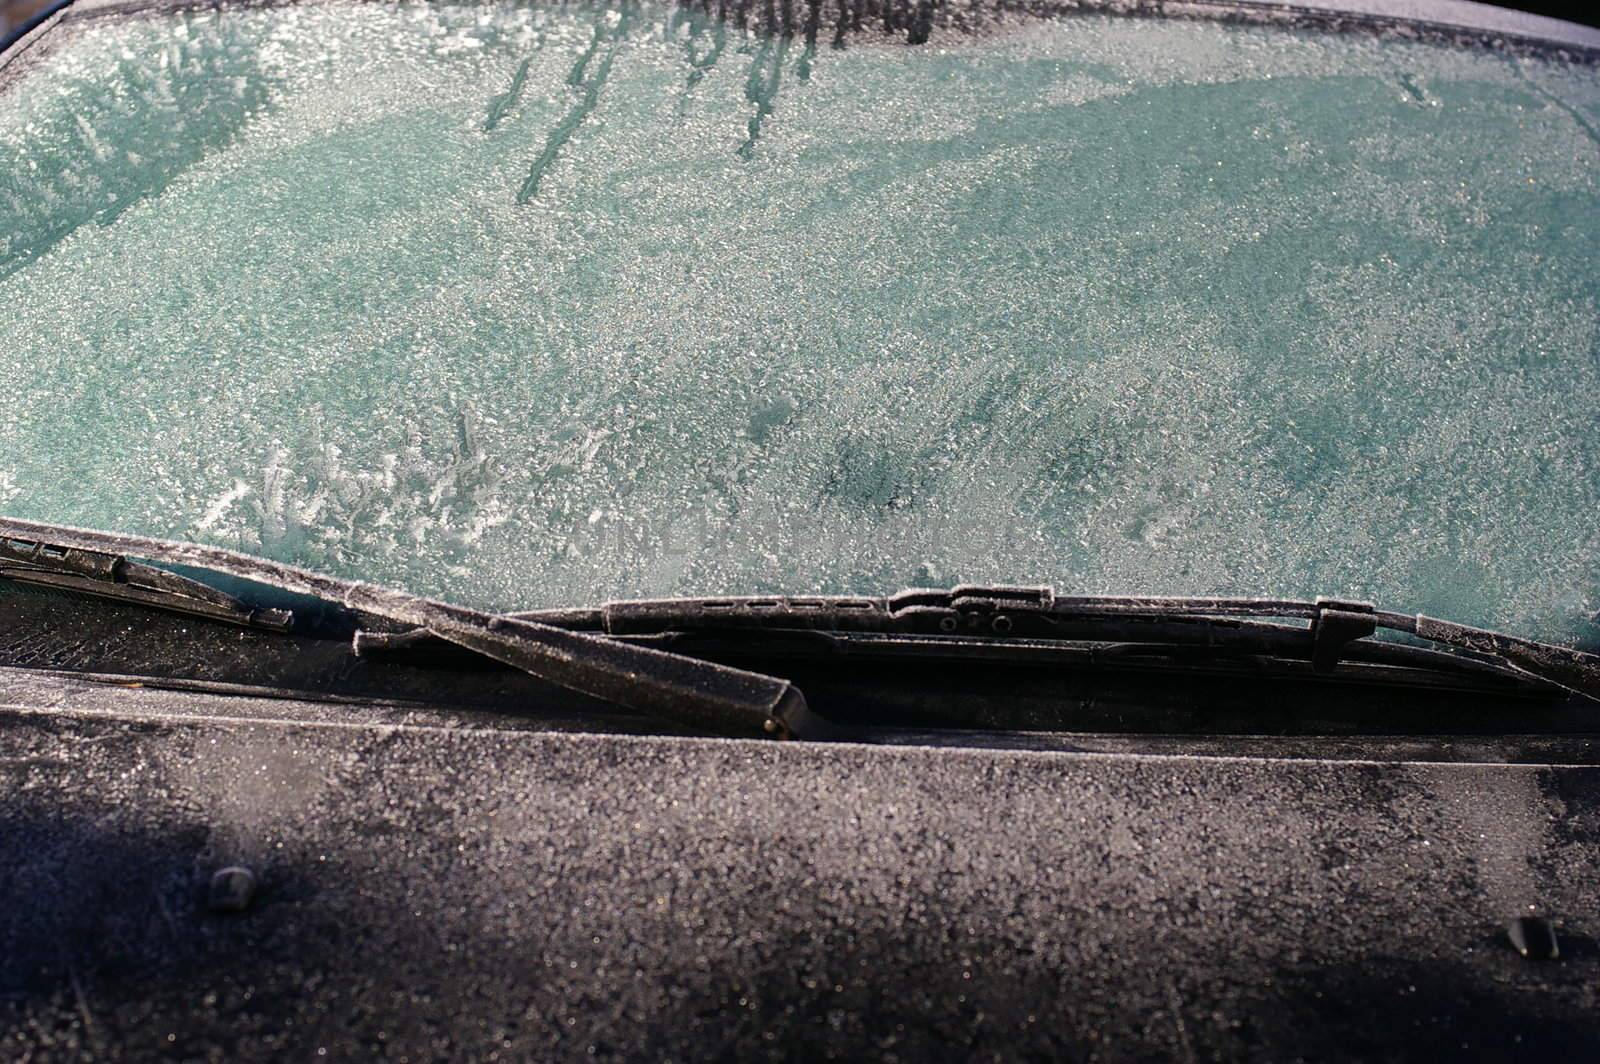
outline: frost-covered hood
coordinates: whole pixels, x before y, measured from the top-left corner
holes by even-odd
[[[109,1047],[126,1056],[362,1059],[381,1049],[396,1058],[782,1057],[1167,1059],[1432,1056],[1590,1058],[1600,1045],[1594,1014],[1600,928],[1600,769],[1579,766],[1392,761],[1436,755],[1449,744],[1399,745],[1351,741],[1334,760],[852,747],[544,734],[491,726],[432,726],[424,713],[227,699],[100,687],[10,676],[0,723],[0,859],[7,903],[0,911],[0,1055],[66,1058]],[[240,916],[206,911],[206,879],[224,864],[247,864],[261,881],[256,903]],[[1512,951],[1503,927],[1531,906],[1557,923],[1562,959],[1535,964]],[[1489,741],[1450,756],[1506,756]],[[1567,759],[1594,760],[1581,741],[1567,741]]]

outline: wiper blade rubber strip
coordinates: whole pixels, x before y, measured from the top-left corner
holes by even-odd
[[[218,547],[0,517],[0,539],[47,547],[53,551],[79,551],[112,556],[131,555],[159,562],[190,566],[338,604],[401,625],[421,627],[443,639],[567,689],[649,715],[680,721],[702,731],[738,736],[826,737],[832,726],[810,711],[800,690],[786,680],[526,619],[500,616],[407,593],[332,576]]]

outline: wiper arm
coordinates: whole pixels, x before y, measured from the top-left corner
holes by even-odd
[[[233,624],[276,631],[289,631],[294,620],[291,610],[254,608],[234,597],[198,581],[131,560],[119,554],[64,547],[38,541],[0,536],[0,578],[27,584],[71,591],[114,600],[130,602]]]
[[[0,517],[0,538],[6,575],[169,609],[183,607],[183,611],[235,621],[250,607],[198,582],[128,561],[126,555],[197,568],[305,595],[402,625],[414,627],[567,689],[650,715],[664,717],[720,734],[827,738],[837,734],[830,723],[810,711],[800,690],[786,680],[523,618],[499,616],[402,592],[346,580],[220,548],[128,535],[91,531]]]
[[[1405,632],[1453,653],[1428,655],[1600,700],[1600,656],[1429,617],[1377,610],[1369,603],[1256,599],[1057,596],[1048,588],[962,586],[952,589],[916,589],[885,597],[760,597],[623,601],[592,608],[539,611],[501,616],[300,569],[220,548],[0,518],[0,577],[63,588],[234,623],[285,630],[294,622],[288,611],[258,609],[200,582],[130,560],[128,555],[207,570],[341,605],[410,629],[397,633],[357,632],[356,651],[406,647],[438,638],[560,686],[636,710],[724,734],[838,737],[844,733],[810,711],[800,690],[786,680],[619,639],[679,632],[792,630],[997,640],[1030,639],[1241,649],[1306,659],[1317,673],[1329,673],[1344,659],[1392,663],[1410,647],[1366,639],[1381,628]],[[1266,618],[1306,620],[1302,628],[1267,622]]]
[[[1451,651],[1449,660],[1555,686],[1600,701],[1600,655],[1430,617],[1379,610],[1369,603],[1329,599],[1305,600],[1201,597],[1059,596],[1049,587],[961,586],[951,589],[911,589],[889,597],[746,597],[618,601],[590,609],[539,611],[515,616],[615,636],[645,636],[672,632],[775,629],[1000,639],[1065,639],[1248,648],[1254,641],[1271,654],[1298,653],[1319,673],[1328,674],[1344,659],[1380,660],[1404,649],[1400,644],[1367,640],[1380,629],[1402,632]],[[1266,619],[1309,621],[1304,627],[1289,628]]]

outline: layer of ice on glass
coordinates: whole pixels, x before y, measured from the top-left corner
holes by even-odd
[[[973,37],[813,48],[667,8],[327,5],[170,15],[85,24],[8,74],[0,117],[0,513],[213,542],[493,608],[689,593],[872,591],[962,581],[1052,582],[1061,590],[1348,595],[1556,637],[1581,636],[1600,599],[1600,76],[1592,69],[1484,51],[1188,22],[1075,18]]]

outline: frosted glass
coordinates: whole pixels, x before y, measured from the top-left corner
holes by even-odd
[[[911,46],[866,42],[814,49],[662,8],[327,4],[84,22],[7,76],[0,120],[0,513],[201,540],[498,609],[672,593],[867,591],[958,581],[1048,582],[1071,592],[1342,594],[1557,638],[1592,638],[1600,591],[1600,76],[1595,69],[1438,46],[1193,22],[1079,17]]]

